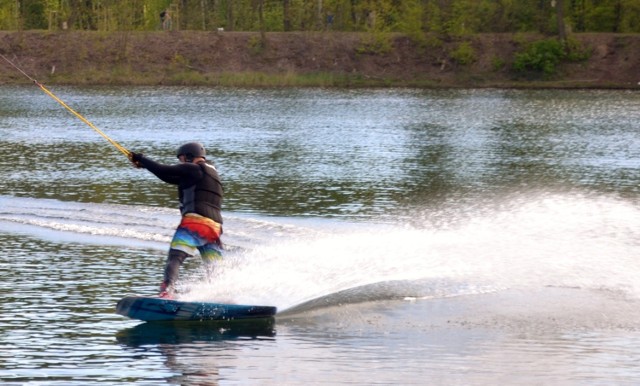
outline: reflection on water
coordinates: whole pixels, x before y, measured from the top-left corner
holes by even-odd
[[[145,345],[168,344],[177,344],[242,339],[261,339],[275,337],[275,318],[265,318],[246,322],[241,321],[223,322],[209,322],[205,321],[194,323],[150,322],[144,323],[119,331],[116,335],[118,342],[124,344],[135,347]]]
[[[637,366],[640,338],[637,332],[640,262],[639,139],[640,94],[626,91],[404,90],[238,90],[191,88],[60,88],[53,91],[127,148],[141,151],[161,161],[175,162],[174,149],[184,141],[204,141],[225,182],[225,257],[212,278],[205,278],[196,257],[186,261],[179,290],[182,298],[276,305],[283,312],[261,324],[151,324],[129,320],[113,313],[117,300],[128,294],[154,294],[161,277],[168,242],[179,218],[174,190],[144,171],[132,168],[119,152],[34,87],[0,86],[0,295],[0,381],[11,384],[298,384],[318,382],[330,384],[496,384],[633,384],[640,376]]]

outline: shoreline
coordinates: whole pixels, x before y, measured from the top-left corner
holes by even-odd
[[[636,68],[640,60],[640,34],[575,34],[571,36],[591,53],[585,61],[559,64],[556,74],[544,76],[540,74],[517,74],[513,69],[514,57],[527,42],[548,38],[540,35],[506,34],[482,34],[417,43],[405,35],[391,34],[385,37],[391,45],[381,48],[371,48],[371,34],[336,32],[309,32],[265,33],[264,38],[257,32],[155,31],[151,32],[41,31],[0,31],[0,52],[31,76],[44,84],[71,85],[98,85],[246,87],[300,87],[355,88],[384,87],[433,89],[439,88],[590,89],[640,89],[640,74]],[[5,62],[0,68],[0,84],[27,84],[29,80]],[[456,57],[456,51],[463,43],[471,46],[472,60],[463,65]]]

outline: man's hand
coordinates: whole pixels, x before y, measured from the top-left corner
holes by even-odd
[[[142,157],[143,159],[143,155],[144,154],[140,153],[131,152],[129,159],[136,168],[144,168],[144,167],[141,162]]]

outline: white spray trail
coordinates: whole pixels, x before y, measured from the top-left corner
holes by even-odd
[[[472,217],[454,227],[443,229],[428,227],[422,229],[363,224],[344,232],[314,233],[307,238],[297,235],[289,241],[280,240],[229,259],[222,264],[212,282],[194,283],[185,298],[189,300],[211,300],[250,304],[274,304],[283,310],[312,299],[333,294],[351,288],[391,281],[411,283],[420,282],[421,286],[412,286],[416,296],[442,295],[447,296],[500,290],[506,288],[534,288],[548,286],[562,286],[623,291],[631,296],[640,298],[640,209],[631,203],[613,198],[593,198],[577,196],[546,196],[529,199],[521,198],[504,209]]]

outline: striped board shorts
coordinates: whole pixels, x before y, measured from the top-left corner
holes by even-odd
[[[173,249],[182,251],[192,256],[198,251],[205,262],[211,262],[222,259],[222,252],[223,248],[220,240],[220,236],[222,232],[222,226],[213,220],[194,213],[189,213],[183,216],[182,220],[175,233],[170,246]]]

